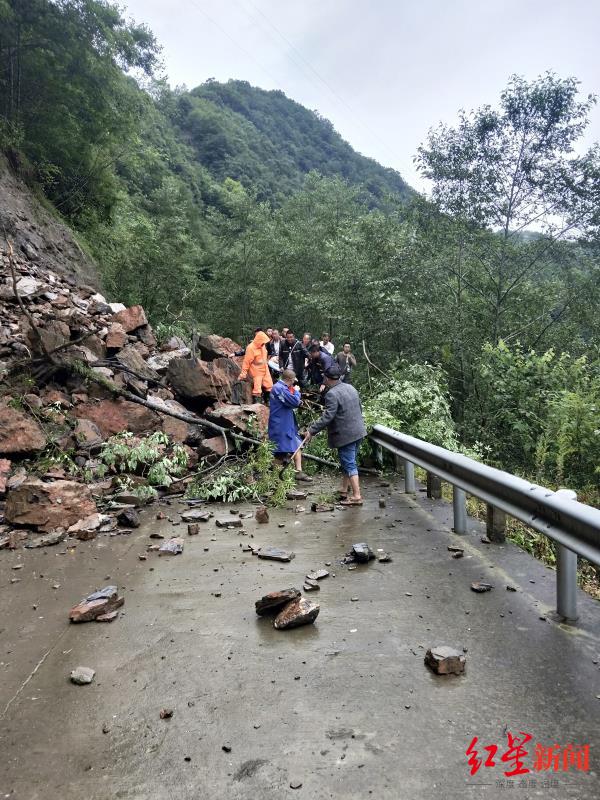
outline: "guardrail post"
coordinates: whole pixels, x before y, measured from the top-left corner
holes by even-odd
[[[456,534],[465,534],[467,531],[466,495],[465,491],[456,486],[453,486],[453,510],[454,522],[453,529]]]
[[[486,534],[491,541],[501,543],[505,541],[506,513],[490,504],[487,504]]]
[[[402,472],[403,464],[403,462],[400,456],[396,454],[395,453],[393,457],[394,459],[394,466],[395,472],[400,473]]]
[[[556,543],[557,604],[557,614],[566,621],[574,621],[578,618],[577,611],[577,554],[561,544]],[[561,489],[555,493],[567,499],[576,500],[578,495],[573,490]]]
[[[404,471],[405,493],[415,493],[416,491],[414,464],[408,460],[404,460]]]
[[[440,478],[435,474],[428,471],[427,474],[427,497],[431,499],[441,499],[442,495],[442,482]]]

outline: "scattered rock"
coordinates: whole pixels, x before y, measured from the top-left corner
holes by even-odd
[[[448,545],[446,549],[450,552],[458,552],[462,553],[464,552],[464,548],[458,546],[452,545]]]
[[[229,753],[232,751],[232,747],[231,744],[228,743],[224,743],[222,746],[222,750],[227,753]]]
[[[387,563],[392,561],[392,559],[391,555],[385,552],[384,552],[378,555],[378,561],[381,563]]]
[[[257,614],[262,616],[280,610],[283,606],[292,601],[298,599],[301,595],[300,591],[294,588],[271,592],[255,602],[255,609]]]
[[[491,542],[491,541],[487,535],[484,535],[480,537],[480,541],[485,544],[490,544]]]
[[[109,585],[103,589],[93,592],[85,598],[69,612],[69,620],[74,623],[79,623],[91,621],[116,610],[124,604],[124,597],[119,597],[117,587],[113,585]]]
[[[139,305],[135,305],[118,312],[113,315],[113,324],[118,323],[127,334],[139,328],[148,324],[148,322],[143,307]]]
[[[190,523],[187,527],[187,532],[189,536],[198,535],[199,533],[199,524],[197,523]]]
[[[517,587],[514,586],[509,584],[509,585],[506,586],[506,590],[512,592],[518,592]]]
[[[217,527],[222,528],[243,528],[243,523],[240,518],[226,517],[224,518],[219,518],[215,519],[215,523]]]
[[[182,520],[186,522],[207,522],[212,516],[212,512],[205,510],[191,509],[180,514]]]
[[[117,516],[118,523],[128,528],[138,528],[140,525],[140,518],[138,512],[133,508],[126,508],[121,511]]]
[[[295,790],[301,788],[303,784],[302,781],[298,780],[292,780],[289,785],[291,786],[289,787]]]
[[[319,614],[320,608],[319,604],[313,602],[302,596],[288,603],[279,613],[276,617],[273,624],[276,629],[289,629],[303,625],[313,623]]]
[[[269,522],[269,514],[267,509],[265,506],[261,506],[256,509],[255,516],[256,521],[260,524],[265,524]]]
[[[424,661],[425,665],[429,667],[432,671],[439,675],[458,674],[464,673],[466,661],[464,654],[450,647],[444,646],[436,646],[427,650]]]
[[[311,580],[318,581],[328,577],[330,573],[325,569],[319,569],[321,570],[312,571],[306,575],[307,580]]]
[[[296,490],[291,490],[286,493],[286,500],[302,500],[307,498],[308,494],[306,491]]]
[[[171,719],[174,713],[174,710],[169,708],[162,708],[159,713],[160,719]]]
[[[465,553],[461,550],[458,550],[452,553],[452,558],[455,559],[459,559],[463,558],[464,554]]]
[[[335,509],[334,505],[330,504],[313,502],[311,505],[311,512],[322,513],[331,512]]]
[[[307,576],[303,587],[305,591],[311,591],[320,590],[320,585],[316,579],[312,579]]]
[[[25,546],[29,549],[55,545],[63,541],[66,537],[66,531],[63,529],[59,529],[42,536],[38,536],[34,539],[26,543]]]
[[[471,584],[471,590],[477,593],[483,593],[491,591],[493,585],[482,581],[478,581]]]
[[[379,501],[379,508],[384,509],[382,508],[386,508],[386,502],[385,498],[380,498]]]
[[[159,555],[175,555],[179,554],[183,552],[184,544],[182,537],[172,537],[166,541],[160,546],[159,551]]]
[[[288,562],[295,557],[295,553],[274,547],[261,547],[257,553],[258,557],[262,559],[267,559]]]
[[[72,683],[79,685],[84,685],[92,683],[95,675],[95,670],[87,667],[79,666],[70,673],[70,679]]]
[[[359,563],[366,563],[370,560],[376,558],[374,554],[367,543],[357,543],[352,545],[351,554],[355,560]]]

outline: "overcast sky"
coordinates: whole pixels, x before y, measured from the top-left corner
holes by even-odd
[[[391,0],[155,0],[128,0],[125,11],[137,21],[148,23],[162,45],[165,68],[171,84],[192,88],[212,77],[220,81],[239,78],[266,89],[281,89],[290,97],[331,120],[338,131],[358,151],[396,169],[414,188],[424,188],[411,161],[430,127],[441,121],[453,123],[459,108],[470,109],[487,102],[494,105],[512,72],[532,79],[550,68],[563,77],[573,75],[580,79],[583,92],[600,93],[600,60],[598,56],[599,0]],[[595,108],[586,142],[600,141],[600,109]]]

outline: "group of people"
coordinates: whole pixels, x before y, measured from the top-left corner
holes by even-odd
[[[269,416],[268,435],[274,447],[274,457],[283,464],[293,461],[296,477],[300,481],[312,481],[302,470],[302,446],[327,427],[329,447],[338,450],[343,477],[338,499],[344,505],[362,505],[357,460],[358,449],[366,431],[359,395],[351,383],[351,373],[356,364],[349,342],[345,342],[342,350],[334,358],[335,348],[328,334],[324,333],[321,339],[314,339],[306,332],[300,341],[291,330],[284,328],[280,334],[278,330],[269,328],[265,331],[258,327],[252,341],[245,350],[240,379],[251,379],[253,397],[260,402],[266,393],[269,399]],[[318,386],[323,396],[324,410],[320,418],[310,425],[303,439],[299,436],[295,411],[302,402],[301,389],[311,385]]]

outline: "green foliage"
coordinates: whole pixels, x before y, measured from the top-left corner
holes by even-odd
[[[283,506],[286,500],[286,494],[294,485],[293,467],[286,468],[280,478],[282,467],[274,460],[271,444],[266,440],[250,450],[247,457],[231,466],[225,466],[204,478],[201,473],[188,487],[186,497],[228,503],[244,500],[259,500],[273,506]]]
[[[475,402],[470,406],[467,427],[478,431],[478,436],[490,452],[493,463],[504,468],[527,474],[536,473],[539,481],[546,481],[554,485],[568,484],[572,489],[598,485],[597,466],[600,462],[600,427],[598,423],[600,403],[600,363],[597,358],[572,358],[568,353],[556,354],[552,349],[540,354],[517,345],[511,348],[502,341],[496,346],[487,344],[483,349],[475,380]]]
[[[452,450],[459,450],[459,443],[451,413],[446,378],[441,368],[428,364],[411,364],[405,361],[398,363],[388,378],[376,380],[372,393],[363,402],[365,419],[369,428],[377,423]]]
[[[166,454],[166,448],[169,443],[169,439],[167,435],[161,432],[156,432],[139,440],[128,431],[111,437],[102,447],[100,458],[104,465],[118,472],[136,473],[144,476],[150,485],[168,486],[172,483],[174,478],[182,474],[186,469],[188,462],[188,457],[184,448],[179,445],[172,446],[170,454]]]

